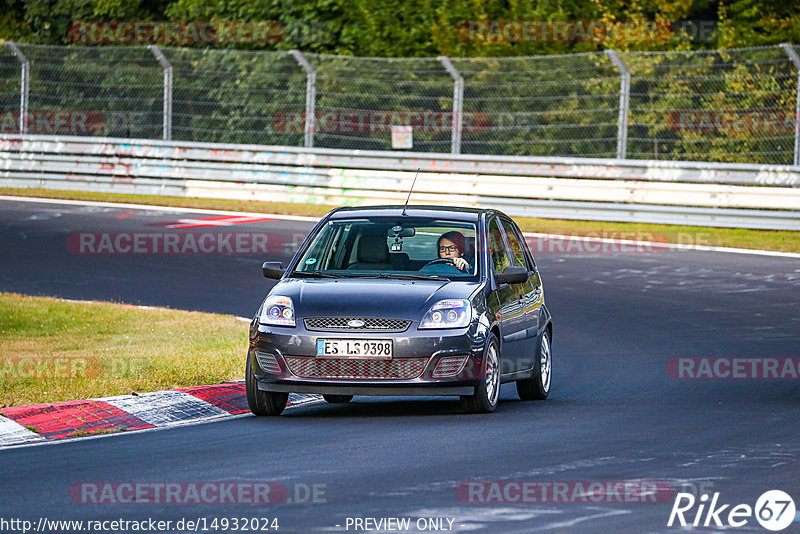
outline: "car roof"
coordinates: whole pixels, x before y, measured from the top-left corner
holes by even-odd
[[[494,209],[420,205],[409,205],[405,211],[406,216],[414,217],[438,218],[471,221],[478,221],[482,214],[502,213]],[[341,207],[328,214],[331,219],[347,218],[355,216],[362,217],[402,217],[404,206],[400,205],[379,206]]]

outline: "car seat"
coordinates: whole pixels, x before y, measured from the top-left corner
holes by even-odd
[[[386,241],[386,237],[382,235],[362,235],[359,241],[357,252],[357,262],[349,266],[347,270],[393,270],[392,266],[389,262],[389,250]]]

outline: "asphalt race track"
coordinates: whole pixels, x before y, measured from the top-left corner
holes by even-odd
[[[554,318],[554,385],[550,400],[535,403],[518,401],[513,385],[504,385],[497,413],[483,416],[461,414],[456,400],[430,398],[398,399],[357,397],[350,405],[316,404],[292,408],[279,418],[241,417],[183,428],[140,432],[0,450],[0,518],[63,520],[204,520],[197,531],[233,532],[233,518],[253,520],[278,519],[279,532],[396,531],[402,523],[370,523],[364,519],[409,518],[411,531],[498,532],[679,532],[677,524],[667,526],[677,491],[697,495],[698,503],[684,514],[693,522],[703,494],[730,506],[718,516],[724,523],[735,504],[754,506],[764,491],[779,489],[789,493],[800,507],[800,377],[783,374],[783,379],[722,378],[721,367],[713,377],[676,379],[676,358],[745,359],[746,371],[756,359],[800,359],[800,259],[672,250],[654,252],[534,252],[545,284],[546,299]],[[264,259],[286,260],[313,223],[306,221],[271,220],[231,226],[167,230],[166,222],[217,217],[211,214],[0,200],[0,291],[164,306],[252,316],[270,285],[259,273]],[[80,234],[168,232],[257,232],[269,234],[270,254],[219,253],[79,253]],[[76,489],[102,488],[103,483],[220,484],[272,483],[272,504],[246,504],[247,497],[233,495],[236,503],[156,503],[87,502]],[[595,501],[573,496],[574,487],[594,483],[603,488],[668,488],[653,501],[653,493],[601,494]],[[742,527],[725,530],[766,533],[753,516]],[[722,531],[702,513],[695,531]],[[570,488],[543,500],[543,490]],[[794,522],[783,532],[800,532],[800,522]],[[243,324],[242,367],[245,352]]]

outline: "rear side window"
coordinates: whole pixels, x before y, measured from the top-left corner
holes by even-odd
[[[489,238],[490,250],[495,271],[496,272],[503,272],[505,268],[512,264],[503,239],[502,234],[497,219],[493,219],[490,224],[489,231]]]
[[[510,221],[504,220],[502,222],[504,227],[511,251],[513,257],[516,265],[525,267],[529,270],[532,270],[530,265],[527,265],[526,259],[520,239],[513,224]]]

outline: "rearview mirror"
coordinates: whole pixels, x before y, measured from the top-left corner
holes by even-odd
[[[391,228],[388,232],[388,237],[398,237],[402,238],[407,237],[411,237],[415,236],[415,227],[403,227],[398,230],[398,226],[396,226]]]
[[[524,283],[528,277],[528,272],[526,267],[518,266],[507,266],[502,273],[495,273],[495,279],[498,284],[511,284]]]
[[[274,279],[278,279],[282,278],[283,274],[285,273],[285,269],[282,268],[282,264],[279,262],[264,262],[262,266],[262,272],[264,277]]]

